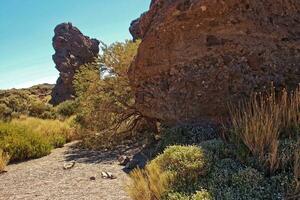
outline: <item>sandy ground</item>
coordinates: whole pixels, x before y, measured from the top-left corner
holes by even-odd
[[[0,175],[0,200],[7,200],[63,200],[127,200],[131,199],[126,194],[123,184],[127,177],[126,173],[122,171],[123,166],[119,166],[116,159],[118,155],[111,153],[104,153],[95,151],[81,150],[77,149],[75,143],[71,143],[60,149],[56,149],[48,156],[38,159],[7,166],[7,173]],[[107,171],[112,173],[118,178],[113,180],[101,179],[101,171]],[[72,169],[66,170],[63,169],[64,164],[74,162],[76,163]],[[97,180],[91,180],[90,177],[95,177]]]

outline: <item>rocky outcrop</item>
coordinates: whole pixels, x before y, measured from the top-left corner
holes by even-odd
[[[55,35],[53,38],[53,46],[55,50],[55,54],[53,56],[53,61],[55,62],[57,70],[60,72],[59,77],[55,86],[52,92],[52,98],[50,102],[55,105],[56,105],[66,100],[72,99],[74,96],[74,91],[72,83],[76,71],[82,65],[93,61],[99,52],[99,41],[95,39],[91,39],[88,37],[83,35],[80,30],[75,27],[70,23],[62,23],[57,26],[54,31]]]
[[[209,119],[216,119],[227,115],[227,105],[229,101],[234,103],[247,96],[253,91],[263,90],[273,82],[275,86],[286,86],[293,89],[300,81],[300,1],[276,0],[153,0],[149,11],[143,14],[140,19],[134,21],[130,29],[135,39],[141,38],[142,42],[135,60],[129,71],[129,77],[136,96],[136,107],[143,115],[170,123],[191,122]]]

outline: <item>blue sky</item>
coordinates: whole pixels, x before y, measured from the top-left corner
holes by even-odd
[[[117,41],[122,41],[126,39],[131,39],[128,29],[131,21],[148,9],[151,0],[0,0],[0,89],[17,88],[28,87],[40,83],[54,83],[58,77],[58,73],[52,60],[52,55],[54,52],[52,45],[53,30],[56,25],[63,22],[71,22],[77,27],[86,35],[100,40],[108,44]]]

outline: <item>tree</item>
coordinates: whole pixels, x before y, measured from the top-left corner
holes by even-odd
[[[132,133],[132,131],[143,120],[143,116],[134,108],[134,95],[130,86],[127,72],[132,61],[137,52],[138,47],[140,42],[125,41],[124,43],[118,42],[111,45],[102,47],[103,53],[98,57],[97,61],[81,67],[75,76],[74,87],[80,103],[80,112],[77,118],[80,123],[84,128],[94,132],[100,132],[106,136],[104,137],[111,137],[123,135],[124,137],[128,133]]]

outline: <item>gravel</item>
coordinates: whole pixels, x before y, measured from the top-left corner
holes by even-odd
[[[130,200],[123,188],[127,177],[126,173],[122,171],[122,166],[118,165],[117,155],[109,153],[76,149],[76,143],[71,143],[60,149],[56,149],[48,156],[38,159],[16,164],[12,164],[7,167],[7,173],[0,175],[0,200],[16,200],[20,199],[25,200],[91,200]],[[116,179],[101,179],[101,173],[102,171],[110,172],[118,178]],[[75,162],[75,166],[67,170],[63,169],[65,164]]]

